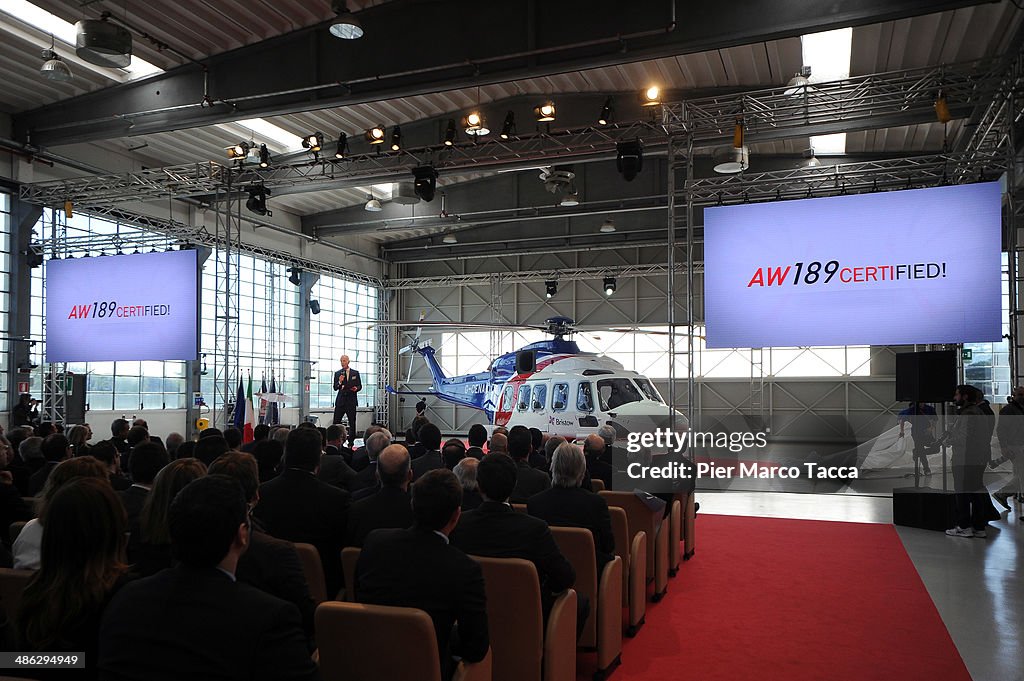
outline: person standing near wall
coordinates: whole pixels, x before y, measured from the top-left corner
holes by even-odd
[[[361,379],[358,371],[350,367],[350,359],[346,354],[340,357],[341,368],[334,373],[334,390],[338,392],[336,399],[333,423],[337,424],[341,422],[343,416],[347,418],[348,428],[348,442],[350,449],[354,444],[356,430],[357,394],[362,388]]]
[[[1001,451],[1001,458],[990,462],[989,467],[994,468],[1006,460],[1011,461],[1013,473],[1011,480],[992,496],[1004,507],[1011,511],[1009,500],[1012,495],[1020,503],[1021,493],[1024,488],[1024,386],[1016,386],[1007,404],[1000,410],[997,427],[997,435]],[[1024,522],[1024,514],[1020,519]]]

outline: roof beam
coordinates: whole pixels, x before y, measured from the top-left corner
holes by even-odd
[[[333,39],[323,23],[206,59],[203,66],[187,65],[148,78],[108,88],[20,114],[13,119],[16,138],[36,145],[49,146],[152,133],[381,100],[716,49],[840,27],[866,24],[990,2],[994,0],[839,0],[827,3],[808,3],[803,0],[753,0],[743,3],[723,3],[691,13],[682,0],[665,0],[648,12],[624,12],[616,0],[567,0],[543,3],[527,0],[475,4],[471,17],[458,0],[423,2],[396,0],[360,12],[367,34],[357,42]]]

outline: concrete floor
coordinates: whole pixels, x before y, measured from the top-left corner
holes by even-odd
[[[991,524],[987,539],[950,538],[940,532],[901,527],[896,529],[911,559],[918,571],[974,681],[1024,681],[1024,522],[1019,522],[1020,505]],[[849,494],[804,494],[730,491],[726,492],[699,492],[700,511],[713,514],[879,523],[892,523],[891,497],[883,496],[860,496]]]

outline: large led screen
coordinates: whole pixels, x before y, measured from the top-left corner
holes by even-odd
[[[708,208],[705,212],[705,305],[707,346],[712,348],[785,346],[882,345],[1001,341],[1001,190],[998,182]]]
[[[198,301],[197,290],[197,253],[193,250],[170,252],[56,260],[46,262],[46,360],[52,362],[155,360],[188,360],[197,358]]]

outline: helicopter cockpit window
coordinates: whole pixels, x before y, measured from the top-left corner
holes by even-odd
[[[577,411],[588,412],[593,411],[593,402],[591,384],[588,382],[581,382],[578,387],[577,400]]]
[[[552,411],[558,412],[566,410],[569,396],[569,385],[565,383],[556,383],[553,388],[552,403]]]
[[[531,385],[525,384],[520,386],[517,408],[520,411],[525,411],[529,408],[531,391]]]
[[[664,403],[664,400],[653,384],[646,378],[641,378],[639,377],[634,379],[644,396],[648,399],[655,402]]]
[[[598,381],[598,394],[602,411],[614,410],[624,404],[641,401],[643,397],[637,387],[628,378],[613,378]]]
[[[547,391],[547,384],[537,384],[533,389],[532,410],[537,412],[545,410]]]
[[[503,392],[499,408],[502,411],[511,411],[512,409],[513,394],[514,388],[512,385],[506,385]]]

